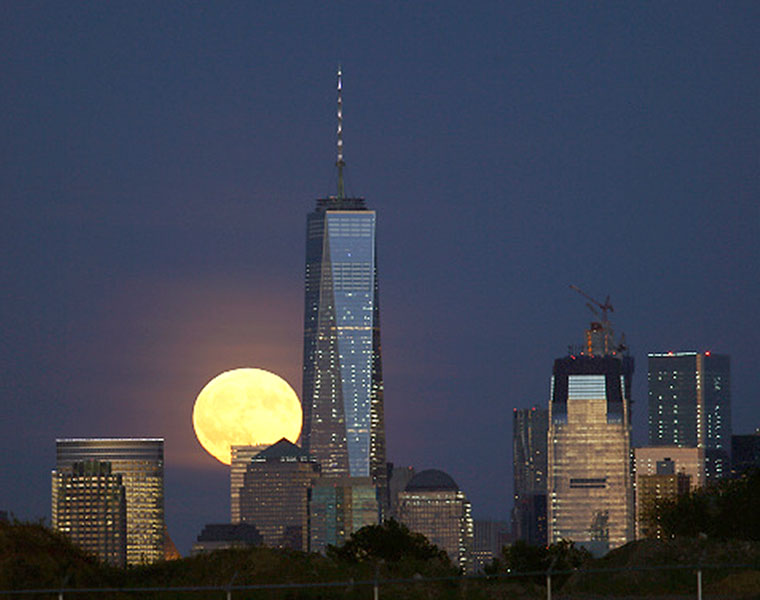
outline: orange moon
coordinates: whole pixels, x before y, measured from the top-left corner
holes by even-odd
[[[206,451],[225,465],[231,465],[231,445],[270,445],[284,437],[295,444],[302,428],[302,408],[297,395],[290,385],[283,379],[271,372],[254,368],[239,368],[224,372],[212,379],[201,391],[196,399],[193,411],[193,426],[197,439]]]

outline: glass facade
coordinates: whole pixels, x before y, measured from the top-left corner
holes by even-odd
[[[730,472],[731,426],[730,381],[730,356],[691,352],[670,352],[666,353],[649,353],[648,358],[649,413],[648,418],[649,446],[673,446],[702,448],[705,452],[705,475],[707,484],[728,476]]]
[[[546,521],[547,481],[547,456],[548,410],[535,407],[528,409],[513,409],[513,459],[514,493],[513,528],[516,538],[535,545],[546,545],[547,537]]]
[[[303,395],[304,428],[302,434],[302,447],[321,464],[323,475],[345,477],[370,477],[379,490],[378,498],[386,495],[386,473],[378,293],[375,247],[376,214],[366,207],[363,199],[329,199],[317,200],[317,209],[308,215],[305,284]]]
[[[313,552],[324,552],[328,545],[339,546],[347,540],[351,534],[368,525],[378,525],[380,515],[380,506],[377,499],[376,488],[370,478],[323,478],[312,487],[309,505],[309,550]]]
[[[465,573],[472,572],[472,555],[474,540],[474,526],[470,502],[451,477],[438,470],[427,470],[419,473],[411,480],[404,491],[399,494],[398,519],[412,531],[423,535],[431,542],[447,553],[453,564],[457,565]]]
[[[267,447],[265,443],[264,445],[231,445],[231,452],[230,477],[230,508],[231,516],[230,523],[236,524],[241,522],[240,509],[240,491],[243,486],[245,474],[248,466],[252,458]]]
[[[580,355],[557,359],[554,365],[549,420],[548,453],[548,542],[553,543],[566,538],[600,554],[634,540],[634,525],[631,450],[630,395],[633,362],[630,357]]]
[[[73,543],[82,549],[96,556],[102,561],[121,567],[126,565],[126,497],[121,475],[112,473],[110,462],[86,461],[74,463],[70,472],[52,471],[52,527],[66,536]]]
[[[56,443],[56,473],[74,473],[74,463],[88,461],[110,462],[113,473],[121,475],[126,497],[126,536],[127,565],[151,563],[163,559],[165,534],[164,515],[164,476],[163,439],[58,439]]]

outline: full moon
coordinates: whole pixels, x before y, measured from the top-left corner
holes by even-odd
[[[302,409],[296,393],[285,380],[270,372],[254,368],[240,368],[224,372],[212,379],[201,391],[196,399],[193,411],[193,427],[198,440],[205,450],[223,464],[231,465],[231,445],[270,445],[284,437],[293,443],[297,441],[302,425]]]

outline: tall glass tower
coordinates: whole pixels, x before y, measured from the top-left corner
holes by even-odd
[[[64,490],[57,489],[61,481],[60,474],[75,474],[75,464],[87,461],[109,462],[111,473],[120,475],[124,485],[126,500],[126,561],[128,565],[152,563],[164,558],[165,527],[164,514],[164,440],[160,438],[139,439],[129,438],[86,438],[82,439],[56,439],[56,469],[53,473],[52,491],[54,523],[57,499]]]
[[[547,539],[546,521],[547,509],[547,458],[548,410],[535,407],[528,409],[513,409],[513,467],[514,487],[513,530],[517,538],[534,545],[546,545]]]
[[[316,209],[308,215],[306,249],[303,382],[302,400],[304,419],[301,446],[321,464],[322,476],[351,477],[370,477],[378,489],[379,499],[384,500],[386,481],[385,444],[376,251],[376,212],[367,208],[364,198],[345,197],[343,182],[342,107],[341,75],[338,71],[338,195],[317,200]]]
[[[548,495],[548,542],[553,543],[566,539],[585,547],[595,554],[601,555],[634,539],[633,489],[631,455],[631,384],[634,367],[633,358],[624,353],[625,345],[615,343],[611,326],[606,313],[612,309],[608,298],[605,304],[596,303],[602,310],[602,322],[593,322],[586,332],[586,342],[580,352],[555,360],[551,382],[551,394],[549,406],[548,465],[547,491]]]
[[[649,445],[656,446],[696,447],[704,449],[706,483],[710,485],[730,474],[731,424],[730,357],[709,352],[648,353],[649,420]]]

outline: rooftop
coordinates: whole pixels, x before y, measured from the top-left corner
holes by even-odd
[[[429,469],[420,472],[413,477],[406,486],[405,491],[459,491],[458,486],[451,476],[442,471],[434,469]]]

